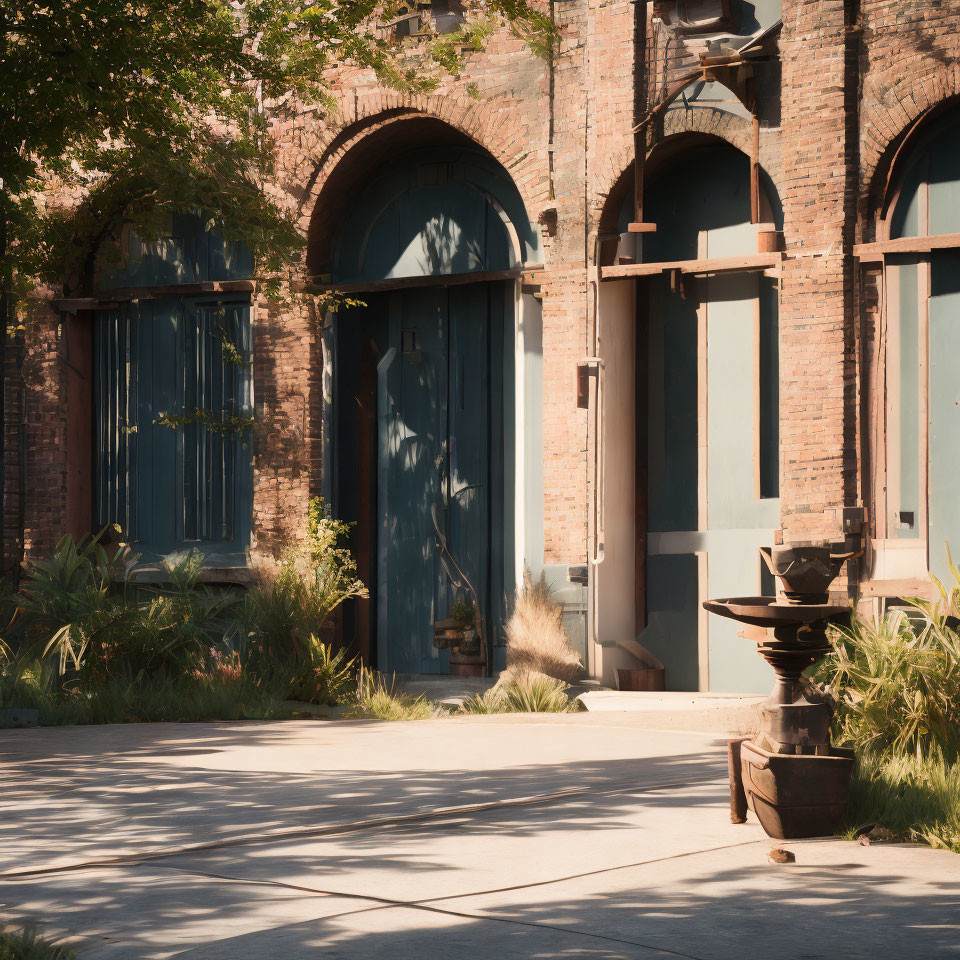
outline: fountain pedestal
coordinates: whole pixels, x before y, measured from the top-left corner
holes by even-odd
[[[799,686],[802,673],[831,649],[825,632],[830,624],[849,620],[849,608],[828,603],[828,587],[850,554],[827,546],[813,545],[801,547],[780,547],[761,551],[772,571],[784,582],[786,601],[771,597],[744,597],[704,601],[704,609],[747,625],[743,634],[757,641],[759,654],[772,665],[776,678],[770,697],[760,708],[761,732],[753,739],[742,742],[740,749],[742,785],[748,805],[769,835],[782,840],[832,834],[838,826],[846,804],[853,765],[852,753],[832,747],[828,738],[832,712],[830,704],[806,697]]]

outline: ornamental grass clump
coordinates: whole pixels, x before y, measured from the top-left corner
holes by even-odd
[[[36,933],[33,927],[14,932],[0,932],[0,960],[76,960],[76,955],[73,950],[66,946],[54,944]]]
[[[576,712],[579,708],[578,702],[567,695],[567,685],[563,682],[544,675],[527,672],[514,677],[506,671],[499,683],[483,693],[464,698],[461,708],[462,712],[474,714],[531,713],[559,713]]]
[[[553,713],[576,712],[579,708],[577,702],[570,699],[566,692],[566,683],[542,674],[528,674],[523,677],[502,685],[502,694],[508,705],[511,712],[536,713]]]
[[[437,708],[422,695],[415,697],[400,689],[395,676],[388,678],[379,672],[361,668],[357,677],[356,690],[356,705],[350,716],[393,721],[427,719],[437,714]]]
[[[544,574],[535,581],[529,571],[525,571],[523,584],[518,590],[514,609],[505,627],[507,641],[506,660],[508,670],[517,678],[525,673],[541,674],[563,681],[573,681],[582,675],[583,667],[579,657],[572,647],[563,626],[563,608],[554,600]]]

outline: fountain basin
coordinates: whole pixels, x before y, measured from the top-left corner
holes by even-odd
[[[850,607],[827,603],[817,604],[795,604],[778,602],[775,596],[724,598],[704,601],[703,606],[709,612],[754,626],[775,629],[781,627],[801,627],[820,622],[826,623],[841,622],[850,616]]]
[[[853,752],[829,746],[822,749],[829,752],[815,755],[771,753],[751,741],[744,741],[741,746],[742,782],[748,805],[768,835],[777,839],[799,839],[834,834],[839,827],[849,794],[849,786],[854,764]]]

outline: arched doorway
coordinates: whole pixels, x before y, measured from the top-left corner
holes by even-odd
[[[356,523],[356,547],[361,573],[371,588],[371,602],[346,615],[344,629],[382,670],[416,674],[448,672],[449,653],[433,645],[433,624],[449,617],[456,601],[470,601],[470,590],[453,585],[450,554],[477,594],[490,644],[499,632],[515,580],[516,399],[516,347],[521,267],[539,259],[539,238],[528,222],[521,198],[504,169],[474,143],[448,133],[437,146],[400,148],[389,162],[367,162],[339,216],[325,245],[331,286],[363,301],[363,306],[339,312],[326,336],[333,363],[330,462],[326,465],[326,488],[337,516]],[[450,549],[446,559],[438,544],[443,540]]]
[[[629,564],[636,586],[636,609],[630,611],[637,641],[664,666],[667,689],[743,692],[768,687],[770,674],[737,634],[737,628],[702,611],[704,598],[772,590],[765,580],[757,547],[772,543],[779,520],[779,349],[776,256],[760,254],[760,233],[773,234],[782,226],[775,193],[761,175],[760,224],[752,216],[750,158],[718,138],[686,134],[667,139],[653,151],[645,166],[643,219],[657,228],[637,235],[618,265],[601,266],[600,322],[607,339],[632,347],[635,360],[629,376],[613,350],[606,351],[607,424],[612,405],[621,410],[629,388],[636,418],[630,444],[608,425],[606,557],[598,575],[612,582]],[[610,498],[622,489],[627,468],[634,478],[633,496],[620,498],[621,509],[634,509],[635,530],[612,530]],[[616,197],[621,206],[618,225],[608,218],[608,231],[626,233],[635,205],[628,189]],[[600,611],[616,602],[601,582]],[[618,454],[614,442],[633,455],[629,468]],[[610,471],[617,469],[623,476],[616,488]],[[634,555],[627,558],[624,541],[629,536]]]
[[[960,557],[960,508],[955,491],[960,463],[960,398],[956,370],[960,357],[960,248],[948,236],[960,234],[960,111],[956,107],[924,125],[901,153],[888,206],[889,240],[902,242],[920,252],[888,252],[883,255],[886,311],[885,350],[886,431],[875,478],[878,536],[882,544],[879,579],[926,578],[927,571],[952,585],[946,546]]]

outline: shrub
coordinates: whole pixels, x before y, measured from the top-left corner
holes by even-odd
[[[124,579],[118,587],[113,580],[131,561],[131,554],[121,546],[110,560],[100,541],[103,531],[99,535],[75,541],[69,535],[60,540],[51,558],[39,561],[28,573],[22,598],[23,626],[28,647],[31,640],[42,646],[42,655],[53,654],[58,661],[60,678],[75,674],[85,684],[101,685],[113,679],[167,673],[178,675],[202,665],[209,652],[223,645],[225,632],[229,630],[229,616],[238,600],[230,591],[215,594],[199,581],[203,558],[197,552],[168,558],[162,564],[163,580],[156,585],[138,586]]]
[[[812,679],[836,701],[833,741],[853,747],[858,757],[844,824],[848,831],[875,824],[893,838],[919,841],[960,852],[960,636],[957,631],[958,588],[948,592],[939,584],[941,596],[939,604],[918,600],[871,619],[854,615],[850,628],[831,631],[832,651],[815,670]],[[953,568],[959,583],[960,573]]]
[[[80,723],[83,713],[80,706],[65,701],[59,694],[57,673],[53,663],[29,655],[13,655],[7,647],[0,651],[0,708],[13,707],[38,710],[40,725],[54,725]],[[0,716],[0,725],[4,725],[4,720]]]
[[[907,610],[898,609],[871,620],[855,616],[850,629],[838,629],[830,635],[833,648],[814,674],[838,704],[833,723],[835,742],[854,746],[860,753],[873,753],[889,757],[915,756],[954,761],[960,756],[960,636],[934,604],[915,600]]]
[[[249,590],[244,602],[242,618],[244,625],[241,651],[244,664],[259,676],[276,676],[282,672],[291,677],[289,696],[315,703],[338,703],[347,687],[354,661],[346,661],[343,653],[334,653],[320,640],[332,612],[347,599],[368,596],[367,589],[357,575],[355,563],[349,551],[339,545],[349,532],[349,525],[332,519],[326,513],[321,499],[315,498],[309,506],[307,535],[303,543],[285,555],[277,571],[262,573],[259,582]]]
[[[67,947],[53,944],[47,940],[38,936],[31,927],[19,932],[0,932],[0,960],[76,960],[76,953]]]
[[[262,718],[280,715],[283,700],[291,697],[321,704],[341,703],[349,694],[355,662],[318,639],[332,611],[348,597],[367,595],[348,551],[338,545],[348,527],[325,516],[321,500],[311,502],[306,542],[286,556],[275,577],[263,579],[244,599],[234,590],[215,591],[201,582],[203,558],[196,551],[164,559],[159,583],[133,584],[128,573],[136,559],[124,545],[109,550],[103,545],[108,530],[76,540],[64,536],[51,556],[36,563],[27,574],[18,605],[0,594],[0,616],[9,627],[0,646],[0,705],[38,709],[42,724],[170,720]],[[9,628],[16,620],[15,641]]]
[[[353,716],[370,717],[383,720],[414,720],[431,718],[436,712],[436,707],[422,695],[414,697],[399,688],[395,676],[388,679],[378,672],[361,669],[358,677],[356,690],[357,706],[352,713]]]
[[[517,594],[515,608],[506,625],[507,646],[506,655],[507,667],[519,673],[528,671],[567,681],[574,680],[582,674],[583,667],[578,656],[571,646],[562,624],[562,609],[553,599],[544,574],[536,582],[526,570],[524,581]]]
[[[77,669],[89,643],[90,629],[110,620],[116,615],[116,604],[111,595],[113,572],[124,565],[126,554],[123,548],[117,548],[111,561],[100,541],[107,529],[95,536],[84,536],[78,542],[68,535],[60,540],[51,557],[38,560],[27,573],[21,596],[24,629],[28,638],[42,642],[48,650],[59,654],[61,674],[71,665]]]
[[[347,659],[346,650],[335,650],[311,634],[304,643],[304,659],[290,681],[287,692],[288,697],[295,700],[322,705],[333,705],[343,703],[346,699],[353,681],[353,676],[357,658]]]

